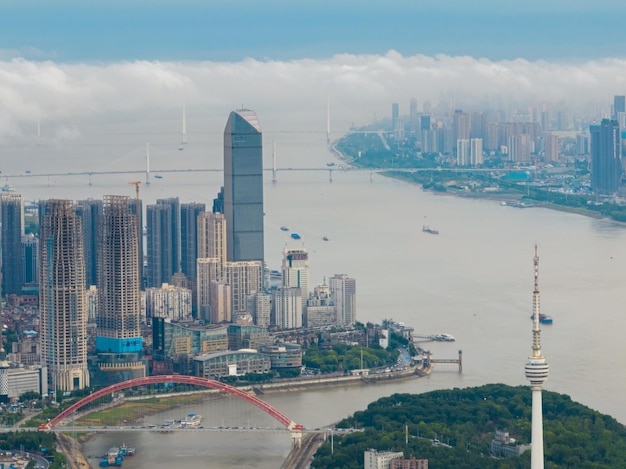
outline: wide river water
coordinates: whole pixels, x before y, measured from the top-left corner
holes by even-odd
[[[267,394],[263,398],[306,427],[320,427],[348,415],[380,397],[399,392],[424,392],[435,389],[481,385],[487,383],[526,384],[523,367],[531,350],[532,264],[535,242],[539,247],[542,310],[554,317],[554,325],[542,327],[542,348],[551,370],[545,389],[565,393],[577,401],[626,423],[626,371],[624,367],[626,322],[626,227],[608,222],[541,208],[519,209],[503,206],[496,201],[462,199],[423,192],[420,187],[367,172],[334,171],[331,183],[328,171],[280,171],[275,185],[267,172],[265,190],[266,259],[270,268],[278,269],[285,245],[304,245],[309,251],[312,286],[335,273],[345,273],[357,279],[357,320],[364,322],[391,318],[413,326],[418,334],[449,333],[456,337],[456,343],[434,343],[427,345],[437,358],[455,358],[458,349],[463,349],[464,367],[461,375],[453,365],[439,365],[429,377],[385,384],[329,388],[290,393]],[[134,196],[133,180],[146,180],[144,175],[93,175],[89,186],[87,176],[35,177],[36,173],[144,168],[146,141],[150,141],[151,168],[222,168],[221,132],[192,134],[183,151],[178,150],[177,136],[144,123],[132,132],[114,127],[84,128],[72,143],[10,144],[3,148],[10,157],[2,169],[2,175],[32,173],[27,177],[6,179],[28,200],[57,197],[74,199],[119,194]],[[101,455],[108,447],[122,442],[137,447],[137,455],[124,461],[127,468],[151,467],[278,468],[291,446],[285,434],[216,432],[189,434],[171,433],[106,434],[93,439],[83,446],[86,455]],[[278,167],[325,168],[328,161],[339,163],[326,149],[324,134],[265,132],[265,167],[272,167],[271,142],[277,140]],[[157,173],[163,177],[141,185],[141,196],[148,204],[161,197],[179,196],[182,202],[198,201],[210,205],[222,182],[221,172]],[[275,426],[271,419],[243,402],[226,399],[150,417],[145,423],[157,423],[192,412],[201,413],[208,425]],[[279,229],[284,224],[303,237],[297,243]],[[421,232],[423,223],[439,230],[438,236]]]

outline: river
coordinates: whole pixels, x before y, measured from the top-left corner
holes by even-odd
[[[309,250],[312,286],[335,273],[346,273],[357,279],[357,320],[364,322],[391,318],[413,326],[418,334],[449,333],[456,337],[456,343],[434,343],[427,345],[437,358],[455,358],[458,349],[463,349],[463,374],[458,374],[454,365],[439,365],[429,377],[385,384],[343,387],[267,395],[263,398],[306,427],[320,427],[366,407],[372,400],[397,392],[417,392],[498,382],[514,385],[526,384],[523,367],[531,350],[532,262],[535,242],[539,247],[542,310],[554,317],[554,324],[542,328],[542,349],[551,369],[546,389],[568,394],[575,400],[626,423],[626,373],[624,369],[626,317],[622,309],[626,301],[626,228],[613,223],[540,208],[519,209],[500,205],[497,201],[463,199],[423,192],[420,187],[367,172],[334,171],[331,183],[328,172],[280,171],[275,185],[267,172],[265,188],[266,259],[270,268],[278,268],[285,245],[303,245]],[[181,152],[173,134],[149,132],[142,128],[135,134],[108,129],[105,136],[85,131],[83,139],[70,145],[8,145],[15,156],[3,170],[3,174],[56,170],[142,169],[146,142],[150,140],[152,168],[221,168],[221,133],[198,134]],[[283,434],[216,432],[192,434],[105,434],[85,443],[85,455],[99,455],[122,439],[138,453],[124,463],[127,468],[211,467],[278,468],[289,450],[289,439]],[[8,181],[28,199],[101,197],[105,194],[135,194],[128,182],[144,178],[136,175],[94,175],[89,186],[86,177],[12,178]],[[266,168],[271,166],[271,141],[276,139],[279,167],[323,167],[335,158],[326,150],[324,134],[264,133]],[[158,197],[180,196],[182,202],[195,201],[210,204],[221,184],[221,172],[164,174],[141,188],[141,197],[150,204]],[[205,420],[233,425],[274,425],[242,402],[229,399],[188,409],[206,416]],[[303,236],[296,242],[279,229],[284,224]],[[437,236],[421,232],[424,223],[440,231]],[[152,416],[157,423],[168,416]],[[188,410],[176,409],[176,418]]]

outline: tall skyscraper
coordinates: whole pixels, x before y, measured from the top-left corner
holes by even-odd
[[[181,270],[186,276],[188,280],[194,282],[196,278],[196,260],[198,257],[198,218],[201,213],[205,213],[206,205],[201,203],[189,203],[180,205],[181,229]]]
[[[531,440],[532,447],[531,454],[531,469],[544,469],[544,463],[543,432],[542,415],[542,390],[543,384],[548,377],[549,370],[549,366],[542,354],[540,340],[541,333],[539,320],[540,314],[540,296],[538,282],[538,270],[539,260],[537,246],[535,246],[534,267],[533,315],[533,339],[532,352],[525,367],[525,373],[526,377],[530,382],[532,393],[532,417]]]
[[[618,117],[619,113],[623,113],[626,112],[626,96],[622,95],[615,95],[614,98],[613,112],[612,116],[613,120],[618,120]]]
[[[22,195],[13,193],[0,193],[0,232],[1,276],[2,280],[1,291],[2,296],[9,295],[21,295],[24,273],[24,267],[22,258],[21,239],[24,232],[24,200]]]
[[[224,131],[224,212],[227,230],[227,261],[260,261],[264,266],[264,228],[262,134],[256,114],[252,111],[243,109],[231,112]]]
[[[90,381],[87,366],[87,338],[86,331],[87,315],[85,298],[83,244],[81,221],[69,200],[50,200],[42,204],[45,208],[40,229],[41,254],[40,285],[40,339],[42,363],[48,367],[51,389],[57,391],[70,391],[82,389],[89,386]]]
[[[400,125],[399,108],[399,103],[392,103],[392,130],[394,131],[398,129],[399,129]]]
[[[179,236],[180,220],[178,198],[160,199],[154,204],[147,206],[147,287],[159,287],[164,283],[170,283],[172,275],[179,271],[179,251],[180,247]]]
[[[336,274],[329,279],[329,289],[336,308],[337,319],[336,323],[341,326],[346,325],[352,325],[356,320],[356,280],[347,276],[346,274]]]
[[[309,272],[308,253],[306,249],[302,248],[287,248],[283,251],[282,274],[283,287],[295,287],[300,288],[304,306],[309,296]]]
[[[133,352],[141,352],[142,344],[140,329],[140,283],[139,266],[137,260],[138,240],[137,217],[130,210],[128,196],[104,196],[103,212],[100,218],[98,242],[98,293],[99,303],[98,307],[96,348],[98,352],[122,353]]]
[[[102,200],[92,199],[78,201],[75,206],[75,211],[81,218],[81,222],[83,233],[83,245],[85,261],[85,276],[86,282],[85,287],[89,289],[89,286],[97,284],[97,259],[98,225],[100,216],[102,213]]]
[[[455,110],[453,115],[452,136],[452,141],[456,144],[458,140],[469,140],[471,135],[471,118],[469,114],[460,110]]]
[[[612,194],[618,191],[622,174],[622,165],[620,135],[618,122],[614,120],[602,119],[600,125],[590,125],[591,147],[591,187],[594,192],[600,194]]]
[[[39,279],[39,238],[31,234],[23,235],[21,239],[22,250],[21,251],[22,261],[24,268],[23,284],[26,286],[31,286],[38,285]]]
[[[141,307],[140,286],[141,282],[138,258],[139,241],[138,216],[131,212],[130,198],[125,196],[105,196],[103,203],[103,212],[100,218],[98,242],[98,275],[97,292],[98,304],[96,320],[96,351],[98,355],[98,372],[93,380],[102,386],[129,379],[145,376],[145,367],[141,359],[142,353],[142,338],[140,330],[140,319]]]

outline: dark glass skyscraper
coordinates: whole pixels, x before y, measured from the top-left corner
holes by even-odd
[[[248,109],[231,112],[224,131],[224,210],[227,232],[227,261],[249,261],[253,260],[264,261],[263,179],[262,134],[256,114]]]
[[[0,195],[0,246],[2,274],[2,295],[21,295],[23,279],[23,264],[21,254],[21,237],[24,232],[23,225],[23,210],[24,204],[22,195],[9,193],[4,193]]]
[[[591,187],[594,193],[601,194],[612,194],[617,192],[621,181],[622,169],[620,135],[619,125],[616,120],[602,119],[601,124],[590,126],[591,144]]]
[[[180,206],[178,198],[158,199],[156,204],[147,206],[147,287],[161,287],[162,283],[170,283],[172,275],[179,271],[180,263]]]
[[[202,203],[189,203],[180,205],[181,223],[181,270],[190,281],[196,281],[196,262],[198,255],[198,215],[206,210],[206,205]]]

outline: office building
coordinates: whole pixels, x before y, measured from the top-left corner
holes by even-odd
[[[23,270],[23,277],[22,281],[24,286],[29,287],[38,285],[39,278],[39,238],[31,234],[21,236],[21,251]]]
[[[329,288],[336,310],[337,317],[336,322],[338,326],[345,326],[354,324],[356,320],[356,280],[347,276],[346,274],[336,274],[329,279]]]
[[[262,134],[256,114],[251,110],[241,110],[231,112],[224,131],[224,211],[227,233],[227,261],[260,261],[264,266],[264,228]]]
[[[86,329],[87,317],[85,295],[84,264],[81,219],[76,215],[71,200],[49,200],[44,203],[45,208],[40,229],[41,246],[40,291],[40,320],[41,354],[42,364],[48,368],[50,388],[55,391],[70,391],[79,390],[89,386],[90,382],[87,366],[87,342]]]
[[[622,173],[622,164],[620,135],[618,122],[614,120],[602,119],[601,124],[590,126],[591,144],[591,188],[594,193],[607,195],[616,193],[620,185]]]
[[[0,193],[0,251],[1,257],[0,261],[1,269],[1,294],[3,297],[7,295],[21,295],[24,275],[24,266],[22,256],[22,236],[24,233],[24,200],[22,195],[13,193]]]
[[[300,288],[302,299],[304,304],[308,298],[309,294],[309,272],[308,253],[305,248],[285,248],[283,252],[282,271],[282,285],[285,287],[295,287]]]

